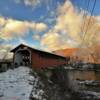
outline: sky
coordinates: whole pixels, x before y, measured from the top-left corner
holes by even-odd
[[[90,16],[95,0],[85,0],[0,0],[0,53],[5,52],[8,50],[13,48],[21,43],[26,44],[35,48],[44,50],[48,51],[52,51],[60,49],[76,47],[80,45],[82,42],[82,38],[84,35],[84,33],[86,33],[85,40],[84,38],[84,43],[89,45],[98,44],[100,41],[100,37],[99,39],[100,33],[100,0],[96,0],[96,2],[94,10],[92,16]],[[89,1],[89,5],[87,8],[88,3]],[[86,40],[88,39],[89,41]]]

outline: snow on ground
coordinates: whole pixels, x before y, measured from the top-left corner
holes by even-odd
[[[100,93],[99,92],[89,91],[80,91],[81,95],[80,97],[85,99],[82,100],[100,100]]]
[[[38,80],[33,76],[32,76],[29,74],[30,70],[29,68],[25,67],[20,67],[18,68],[17,68],[13,70],[8,70],[7,72],[1,73],[0,74],[0,100],[29,100],[29,97],[33,87],[33,85],[28,83],[35,81],[36,80]]]

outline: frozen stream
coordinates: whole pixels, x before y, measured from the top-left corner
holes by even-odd
[[[0,74],[0,100],[29,100],[29,97],[33,87],[30,83],[29,85],[29,83],[35,80],[36,80],[33,75],[32,77],[29,73],[30,69],[26,67],[20,67],[18,68],[17,68],[13,70],[8,70],[7,72],[1,73]]]

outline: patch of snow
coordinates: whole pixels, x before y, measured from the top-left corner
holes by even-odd
[[[82,91],[82,93],[86,99],[87,97],[91,98],[92,96],[93,100],[100,100],[100,93],[99,93],[92,91]]]
[[[29,97],[33,87],[33,84],[30,84],[30,82],[35,82],[33,81],[37,82],[38,79],[33,76],[29,74],[30,70],[30,68],[26,67],[20,67],[18,68],[17,68],[13,70],[8,70],[7,72],[1,73],[0,74],[0,100],[29,100]]]
[[[40,81],[38,80],[34,82],[34,86],[31,93],[31,98],[34,98],[37,100],[46,100],[46,96],[43,90],[44,84]],[[35,99],[33,99],[33,100],[34,100]]]
[[[86,80],[80,81],[81,80],[77,81],[79,84],[89,85],[94,86],[100,86],[100,81],[90,80]]]

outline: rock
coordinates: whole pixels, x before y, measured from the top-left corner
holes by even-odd
[[[20,94],[24,96],[26,94],[24,93]]]
[[[0,97],[3,97],[3,93],[1,91],[0,93]]]

